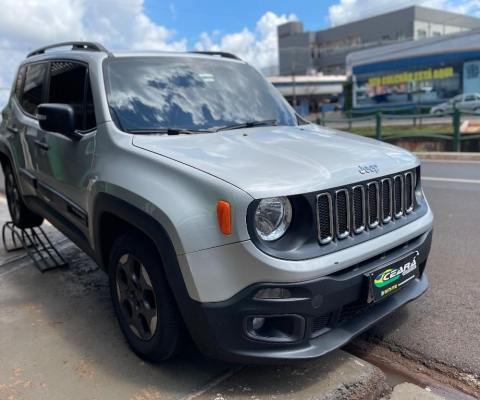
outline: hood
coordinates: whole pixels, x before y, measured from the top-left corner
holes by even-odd
[[[134,135],[132,145],[178,161],[213,175],[238,187],[255,198],[306,193],[366,180],[371,175],[381,176],[412,168],[419,164],[418,159],[410,153],[397,147],[367,138],[312,125],[290,127],[261,127],[232,130],[209,134],[171,136],[159,135]],[[358,166],[363,164],[377,164],[379,173],[360,174]]]

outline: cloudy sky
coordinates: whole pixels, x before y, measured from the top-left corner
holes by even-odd
[[[112,49],[150,49],[176,51],[212,49],[233,52],[259,68],[270,68],[277,64],[276,26],[289,20],[301,20],[307,30],[317,30],[416,4],[463,13],[480,17],[480,0],[357,0],[245,0],[234,2],[222,0],[39,0],[0,0],[0,109],[5,104],[15,71],[19,63],[30,50],[52,43],[73,40],[97,41]]]

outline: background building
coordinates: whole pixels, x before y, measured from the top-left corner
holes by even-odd
[[[302,22],[291,22],[278,26],[277,30],[279,47],[279,69],[280,75],[289,75],[293,73],[298,75],[309,74],[314,71],[326,74],[345,74],[345,64],[346,56],[353,51],[361,49],[404,41],[419,40],[478,29],[480,29],[480,19],[459,14],[417,6],[406,8],[339,26],[314,32],[304,32]]]
[[[305,115],[321,111],[320,107],[323,107],[324,111],[328,111],[334,108],[343,91],[343,83],[346,79],[346,75],[336,76],[332,75],[326,76],[322,75],[308,76],[276,76],[268,77],[268,79],[279,91],[291,105],[295,105],[296,112],[301,115]]]
[[[434,37],[421,41],[401,43],[354,52],[347,56],[347,75],[354,82],[353,91],[353,107],[361,107],[398,106],[416,103],[427,105],[435,104],[463,93],[480,93],[480,28],[471,31],[454,34],[443,37]]]

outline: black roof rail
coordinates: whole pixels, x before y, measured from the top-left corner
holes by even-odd
[[[55,48],[68,46],[72,46],[72,50],[79,50],[94,51],[103,52],[107,53],[109,57],[113,57],[113,54],[108,51],[104,46],[98,43],[92,42],[65,42],[43,47],[33,51],[27,55],[27,58],[37,55],[46,53],[44,51]]]
[[[210,51],[194,51],[190,53],[192,53],[210,55],[215,56],[219,56],[221,57],[234,59],[242,61],[239,57],[233,54],[224,52]]]

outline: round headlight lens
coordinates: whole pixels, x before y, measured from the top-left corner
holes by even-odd
[[[292,209],[290,201],[285,197],[274,197],[261,200],[255,213],[255,226],[257,234],[262,240],[269,241],[273,241],[282,237],[289,227],[292,217]]]

